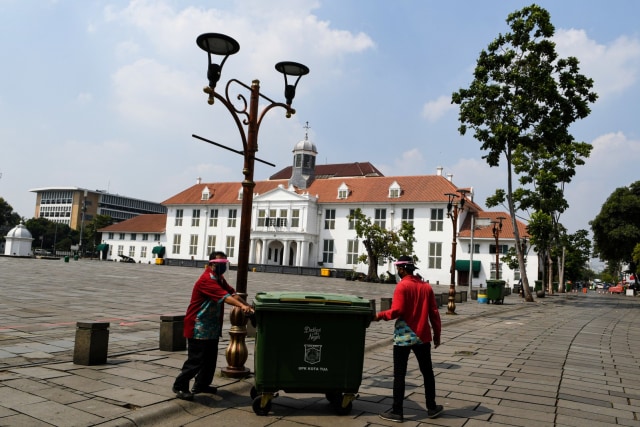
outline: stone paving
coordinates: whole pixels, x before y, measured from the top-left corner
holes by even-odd
[[[175,399],[170,387],[185,358],[185,352],[158,351],[160,315],[183,313],[199,270],[193,268],[89,261],[0,258],[0,426],[177,426],[232,425],[292,427],[297,426],[373,426],[394,424],[380,419],[377,414],[388,409],[391,401],[392,369],[391,340],[392,322],[374,322],[367,330],[362,381],[358,396],[349,415],[337,416],[323,395],[282,393],[275,400],[268,416],[254,414],[250,394],[253,378],[238,380],[216,376],[218,395],[198,395],[193,403]],[[475,300],[457,304],[457,316],[445,316],[446,306],[441,308],[443,323],[443,345],[432,352],[439,404],[446,406],[444,414],[436,419],[427,420],[421,378],[414,358],[410,359],[405,410],[405,425],[477,426],[484,425],[537,426],[573,426],[640,425],[640,397],[638,300],[633,297],[592,293],[549,296],[528,304],[516,295],[507,296],[503,305],[478,304]],[[353,282],[334,278],[251,273],[248,285],[249,297],[259,291],[275,290],[333,292],[357,295],[378,301],[392,295],[394,285]],[[76,321],[110,321],[108,362],[104,365],[84,366],[72,364]],[[253,370],[253,339],[246,339],[250,356],[245,365]],[[226,367],[222,342],[217,367]],[[437,292],[446,292],[449,286],[434,286]],[[234,271],[228,275],[234,283]]]

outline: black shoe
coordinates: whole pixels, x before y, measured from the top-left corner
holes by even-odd
[[[389,410],[389,411],[379,414],[379,417],[383,419],[395,422],[403,422],[403,415],[401,414],[397,414]]]
[[[201,394],[199,393],[216,394],[217,392],[217,388],[212,386],[203,386],[205,387],[198,386],[194,386],[191,391],[192,394]]]
[[[443,411],[444,409],[442,405],[437,405],[432,409],[428,409],[428,418],[435,418],[439,416]]]
[[[190,401],[193,400],[194,396],[193,395],[190,391],[186,390],[187,391],[183,390],[176,389],[175,386],[172,390],[176,395],[177,398]]]

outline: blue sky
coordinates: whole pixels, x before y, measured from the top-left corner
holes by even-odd
[[[224,66],[220,90],[229,78],[261,81],[262,92],[274,100],[283,100],[283,78],[272,66],[283,59],[307,64],[312,72],[301,79],[294,104],[298,114],[286,120],[283,110],[271,110],[261,125],[258,156],[278,166],[256,165],[255,179],[264,179],[291,163],[291,149],[305,135],[304,122],[310,122],[309,137],[318,147],[317,164],[370,161],[387,175],[434,174],[441,165],[458,187],[474,187],[478,204],[507,182],[505,168],[488,168],[476,140],[458,135],[458,109],[450,104],[451,93],[469,85],[477,56],[499,33],[508,31],[506,15],[531,3],[514,0],[453,1],[305,0],[132,1],[70,0],[0,0],[0,50],[3,56],[0,85],[0,193],[21,216],[34,216],[35,195],[27,190],[47,186],[79,186],[160,202],[195,183],[199,176],[206,182],[242,180],[242,158],[190,137],[195,134],[241,149],[240,139],[229,114],[219,105],[209,106],[202,89],[206,84],[206,54],[195,45],[198,34],[215,31],[233,36],[242,47]],[[559,55],[579,57],[582,72],[595,80],[599,98],[590,116],[571,127],[575,138],[595,145],[592,155],[566,190],[571,208],[560,218],[570,231],[587,228],[612,190],[639,180],[640,136],[638,114],[640,54],[640,3],[634,0],[552,0],[537,2],[551,13]]]

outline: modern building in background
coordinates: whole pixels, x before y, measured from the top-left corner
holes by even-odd
[[[513,285],[519,281],[520,272],[510,269],[502,262],[496,263],[496,249],[502,254],[516,243],[509,215],[503,212],[484,212],[473,200],[473,188],[455,186],[451,176],[443,176],[441,167],[432,175],[385,177],[369,162],[321,165],[315,165],[316,146],[305,138],[294,147],[292,165],[255,184],[253,197],[249,264],[309,267],[367,272],[367,266],[357,260],[366,250],[348,217],[357,209],[381,227],[397,231],[403,222],[411,222],[415,229],[415,253],[419,259],[420,275],[433,283],[449,284],[454,225],[448,214],[448,194],[465,190],[465,204],[456,223],[456,284],[480,283],[495,277],[498,270],[501,279]],[[162,202],[167,209],[165,229],[159,242],[166,243],[165,259],[181,262],[204,260],[215,250],[225,251],[233,264],[237,263],[243,190],[242,182],[203,182],[198,178],[196,184]],[[152,232],[138,220],[136,227],[128,228],[127,222],[103,229],[103,242],[111,248],[108,259],[118,259],[120,254],[139,262],[152,262],[151,243],[147,244],[143,254],[138,248],[141,234]],[[528,257],[527,273],[530,278],[538,278],[538,257],[533,253]],[[494,240],[492,219],[504,217],[498,245]],[[379,274],[394,270],[389,262],[380,266]],[[518,221],[520,236],[527,236],[525,224]]]
[[[168,209],[159,203],[109,193],[102,190],[92,190],[76,187],[46,187],[29,190],[36,193],[35,219],[42,217],[51,221],[68,225],[72,229],[80,230],[83,222],[89,222],[97,215],[108,215],[116,222],[127,220],[142,214],[164,214]]]

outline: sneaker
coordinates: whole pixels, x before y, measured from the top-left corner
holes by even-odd
[[[389,410],[389,411],[379,414],[379,417],[385,420],[387,420],[395,422],[403,422],[403,415],[401,414],[397,414]]]
[[[202,393],[211,394],[216,394],[217,392],[217,388],[212,386],[203,386],[205,387],[198,386],[194,386],[191,391],[192,394],[198,394]]]
[[[190,401],[193,400],[194,396],[193,395],[190,391],[186,390],[187,391],[183,390],[176,389],[175,386],[172,390],[176,395],[177,398]]]
[[[427,414],[429,419],[430,418],[435,418],[439,416],[443,411],[444,409],[442,405],[437,405],[432,409],[428,409]]]

